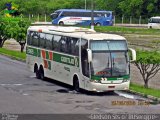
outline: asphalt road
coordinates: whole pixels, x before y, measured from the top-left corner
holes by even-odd
[[[147,114],[152,113],[160,113],[160,105],[145,104],[148,102],[145,100],[143,100],[139,97],[131,95],[124,95],[118,92],[114,93],[93,94],[77,93],[75,92],[67,86],[56,82],[49,82],[49,79],[45,81],[39,80],[34,77],[34,74],[27,69],[25,63],[14,60],[0,55],[0,113],[24,114],[79,114],[110,113],[139,113]],[[130,105],[123,104],[125,103],[130,103]],[[121,105],[120,102],[124,102]]]

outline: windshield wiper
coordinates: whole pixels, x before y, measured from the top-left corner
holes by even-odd
[[[108,64],[107,62],[108,69],[110,64],[109,60],[110,60],[108,56]]]
[[[112,59],[113,69],[114,67],[114,63],[115,65],[114,59],[113,57]]]

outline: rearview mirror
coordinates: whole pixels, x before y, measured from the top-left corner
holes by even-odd
[[[92,62],[92,50],[88,49],[87,48],[88,58],[88,62]]]
[[[136,61],[136,51],[134,49],[130,48],[129,49],[131,52],[131,57],[130,62],[132,62]]]

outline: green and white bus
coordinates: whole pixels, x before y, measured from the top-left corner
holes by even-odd
[[[80,88],[90,91],[103,92],[108,91],[121,90],[125,90],[129,89],[130,79],[130,62],[136,60],[136,54],[135,50],[127,48],[127,42],[125,38],[121,36],[112,34],[99,33],[87,28],[73,27],[48,26],[32,26],[28,28],[27,37],[27,49],[26,47],[27,58],[26,62],[29,69],[35,73],[38,79],[44,79],[44,77],[50,78],[73,86],[76,91],[80,91]],[[130,49],[131,53],[131,61],[128,54],[128,53]]]

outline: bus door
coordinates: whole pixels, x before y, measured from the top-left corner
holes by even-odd
[[[82,79],[82,83],[85,87],[87,84],[87,78],[89,81],[89,69],[88,56],[87,52],[88,44],[87,40],[83,40],[82,38],[81,43],[81,68],[82,70],[81,71],[83,75]]]

